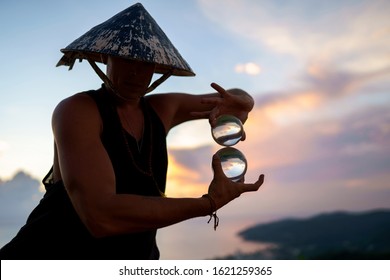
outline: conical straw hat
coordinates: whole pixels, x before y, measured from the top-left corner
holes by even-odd
[[[65,65],[72,69],[75,61],[85,59],[92,61],[106,63],[107,59],[107,55],[117,56],[122,58],[154,63],[156,67],[155,73],[183,76],[194,76],[195,74],[156,22],[139,2],[122,11],[106,21],[96,26],[73,42],[65,48],[61,50],[64,54],[56,66]]]

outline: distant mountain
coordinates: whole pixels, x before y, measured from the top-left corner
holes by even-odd
[[[239,235],[246,240],[251,241],[275,244],[267,250],[245,255],[244,254],[228,256],[228,259],[238,258],[245,259],[390,259],[390,209],[381,209],[372,211],[357,213],[339,212],[324,214],[305,219],[287,219],[265,224],[260,224],[240,232]]]

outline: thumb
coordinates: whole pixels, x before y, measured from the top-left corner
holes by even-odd
[[[225,176],[225,175],[222,168],[221,161],[218,155],[216,154],[214,154],[212,160],[212,168],[214,172],[214,177]]]

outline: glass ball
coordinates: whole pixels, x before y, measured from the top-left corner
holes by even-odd
[[[225,147],[216,152],[218,156],[219,156],[224,174],[230,179],[235,182],[239,181],[245,174],[247,170],[247,161],[243,153],[236,149],[231,147]]]
[[[237,117],[230,115],[220,115],[216,120],[216,124],[211,130],[213,138],[219,145],[226,146],[232,146],[238,143],[242,137],[243,133],[243,127],[241,121]]]

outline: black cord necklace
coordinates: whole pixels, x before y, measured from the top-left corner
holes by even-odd
[[[137,171],[146,176],[151,177],[158,192],[159,192],[160,196],[165,197],[165,194],[161,190],[158,185],[154,177],[152,163],[153,147],[152,143],[153,137],[153,130],[151,121],[150,116],[145,108],[145,104],[143,103],[142,104],[144,115],[144,123],[143,134],[141,140],[141,147],[139,147],[140,154],[143,147],[144,139],[147,135],[148,138],[149,146],[147,150],[148,152],[148,158],[146,166],[146,169],[143,168],[137,163],[131,150],[127,135],[128,133],[121,124],[121,130],[123,138],[126,148],[128,154],[131,160],[132,164],[136,169]],[[133,135],[133,137],[136,141],[138,147],[138,142]],[[142,102],[146,102],[142,98],[141,102]],[[119,120],[120,122],[119,114],[117,113]],[[145,133],[147,131],[150,133]]]

